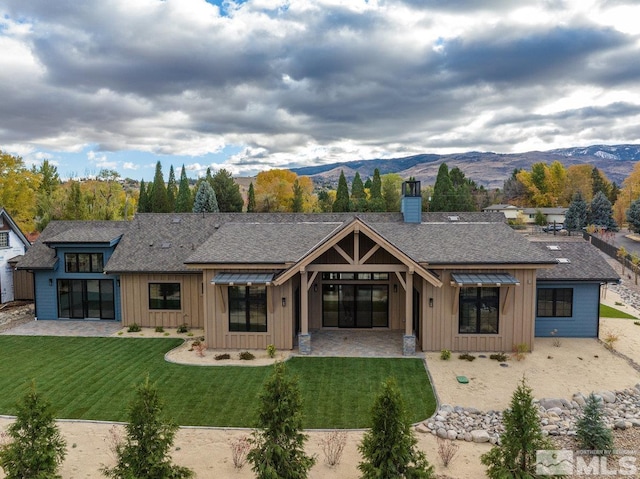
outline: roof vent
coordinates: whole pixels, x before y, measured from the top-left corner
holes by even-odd
[[[450,221],[459,221],[460,217],[457,215],[450,215],[446,218]]]
[[[214,223],[214,228],[215,230],[219,229],[220,225],[221,224],[216,223],[215,225]]]
[[[171,247],[171,243],[169,242],[164,242],[161,244],[161,248],[162,248],[166,249]]]
[[[560,249],[561,248],[557,245],[547,245],[547,248],[550,250],[559,251]]]
[[[181,223],[181,218],[179,217],[175,217],[172,219],[172,223],[177,224]]]
[[[570,263],[570,260],[567,258],[556,258],[556,259],[558,263],[562,263],[566,264]]]

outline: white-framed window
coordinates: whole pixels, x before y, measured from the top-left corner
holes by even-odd
[[[7,248],[10,246],[9,241],[9,232],[5,231],[6,232],[0,232],[0,248]]]

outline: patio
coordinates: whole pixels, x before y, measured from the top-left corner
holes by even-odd
[[[395,330],[376,330],[324,329],[311,331],[311,356],[338,357],[419,357],[419,351],[413,356],[403,356],[403,331]]]

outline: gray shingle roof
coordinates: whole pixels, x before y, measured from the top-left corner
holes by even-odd
[[[555,258],[566,258],[569,262],[562,262],[549,269],[542,269],[537,271],[537,281],[583,281],[616,282],[620,280],[619,276],[600,253],[598,249],[582,239],[578,239],[574,241],[568,240],[536,241],[532,243],[542,250],[547,251]],[[548,245],[558,246],[558,250],[549,250]]]
[[[48,238],[45,242],[46,244],[65,243],[105,243],[109,244],[114,242],[123,234],[124,230],[116,225],[98,228],[94,227],[88,227],[84,224],[76,227],[72,227],[52,237]]]
[[[130,222],[120,221],[51,221],[43,231],[37,240],[29,249],[21,260],[17,263],[17,269],[52,269],[56,263],[55,250],[47,245],[51,239],[59,238],[62,243],[71,241],[76,243],[72,234],[76,234],[76,238],[99,238],[103,240],[99,242],[109,242],[124,233],[130,225]]]
[[[432,264],[543,264],[553,263],[553,257],[538,248],[532,246],[526,239],[514,231],[504,222],[488,223],[446,222],[448,223],[424,223],[415,225],[404,223],[370,223],[372,228],[417,262]]]

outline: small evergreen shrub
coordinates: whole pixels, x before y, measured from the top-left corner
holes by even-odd
[[[251,360],[255,359],[255,356],[251,353],[248,351],[244,351],[239,353],[239,359],[242,360]]]
[[[158,333],[162,333],[164,332],[164,328],[162,326],[158,326],[155,328],[155,332]]]
[[[129,326],[127,331],[130,333],[136,332],[140,332],[141,331],[141,327],[135,322]]]
[[[223,354],[218,354],[214,356],[214,359],[217,360],[226,360],[230,359],[230,355],[227,353],[221,353]]]
[[[446,349],[442,349],[444,350],[441,350],[440,357],[441,360],[449,360],[451,357],[451,351]]]
[[[274,358],[276,354],[276,348],[273,344],[269,344],[266,349],[267,354],[269,358]]]
[[[468,353],[464,353],[459,355],[459,359],[462,360],[466,360],[470,362],[475,360],[476,358],[475,356]]]
[[[599,401],[593,393],[587,397],[586,402],[582,415],[576,423],[576,437],[580,445],[580,449],[591,450],[609,450],[613,449],[613,439],[611,431],[605,424],[602,414],[602,406]]]

